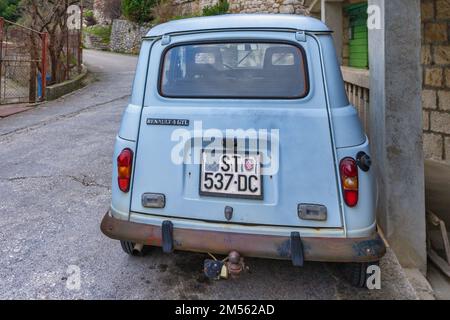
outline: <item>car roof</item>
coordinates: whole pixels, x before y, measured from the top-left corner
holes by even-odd
[[[288,29],[315,32],[330,32],[331,30],[321,21],[315,18],[300,15],[286,14],[227,14],[215,16],[190,18],[186,19],[175,20],[155,26],[148,32],[147,37],[154,37],[176,33],[181,33],[201,31],[227,29]]]

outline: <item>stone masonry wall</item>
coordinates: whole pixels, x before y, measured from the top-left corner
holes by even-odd
[[[110,45],[110,49],[115,52],[135,54],[139,53],[142,37],[145,36],[150,29],[152,25],[139,25],[135,23],[125,20],[117,19],[113,21],[111,34]]]
[[[97,23],[103,25],[111,25],[114,19],[120,18],[121,14],[121,5],[123,0],[90,0],[93,1],[92,5],[94,17]]]
[[[138,53],[140,48],[141,38],[147,33],[151,26],[149,25],[139,25],[126,20],[115,19],[112,25],[110,48],[112,51],[126,53]],[[308,14],[306,10],[299,0],[236,0],[228,0],[230,7],[230,11],[234,13],[252,13],[256,12],[267,13],[285,13]],[[204,7],[214,5],[219,0],[173,0],[174,5],[178,6],[181,14],[186,15],[200,12]],[[93,4],[97,4],[97,8],[100,7],[100,2],[105,0],[96,0]]]
[[[450,163],[450,0],[422,0],[422,47],[423,85],[422,101],[423,109],[424,149],[425,158]]]
[[[104,50],[105,51],[110,49],[108,44],[104,43],[102,38],[101,37],[86,33],[84,33],[83,38],[83,44],[86,49]]]
[[[281,13],[302,14],[307,15],[308,13],[304,6],[302,5],[302,1],[292,0],[267,0],[263,1],[259,0],[250,1],[242,0],[230,0],[230,11],[236,13]]]
[[[105,0],[94,0],[93,3],[93,9],[94,17],[96,20],[98,24],[107,24],[108,21],[103,11],[103,9],[105,6],[106,5]]]
[[[230,7],[230,13],[284,13],[309,14],[300,0],[228,0]],[[201,11],[204,7],[216,4],[219,0],[174,0],[174,3],[180,7],[183,14]]]

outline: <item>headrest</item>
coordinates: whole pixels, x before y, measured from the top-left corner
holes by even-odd
[[[299,49],[295,47],[291,46],[280,46],[276,47],[271,47],[266,50],[264,60],[264,69],[269,69],[292,68],[300,65],[300,58]]]
[[[208,73],[214,68],[218,70],[222,67],[222,56],[220,50],[221,49],[217,47],[199,46],[201,47],[192,48],[188,54],[188,61],[191,61],[187,65],[188,69],[188,73]]]

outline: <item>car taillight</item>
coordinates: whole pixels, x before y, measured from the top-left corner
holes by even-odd
[[[344,201],[349,207],[353,207],[357,205],[358,201],[358,169],[356,161],[352,158],[348,157],[343,159],[340,163],[340,167],[341,182],[343,193]]]
[[[117,159],[118,179],[118,183],[119,189],[123,192],[128,192],[130,188],[130,184],[132,168],[133,152],[131,149],[127,148],[120,153]]]

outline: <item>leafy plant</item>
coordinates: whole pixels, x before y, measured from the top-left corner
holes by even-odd
[[[20,0],[0,0],[0,16],[8,20],[15,22],[20,17],[20,13],[18,9],[18,5]]]
[[[152,8],[159,2],[156,0],[122,0],[122,12],[125,17],[129,20],[133,22],[140,23],[148,22],[153,19],[152,12]]]
[[[83,14],[83,16],[87,26],[93,26],[93,25],[97,24],[97,22],[94,16],[94,14],[92,10],[85,10]]]
[[[227,0],[219,0],[216,4],[212,6],[208,6],[203,9],[203,16],[208,16],[219,15],[228,13],[229,9],[229,4]]]

